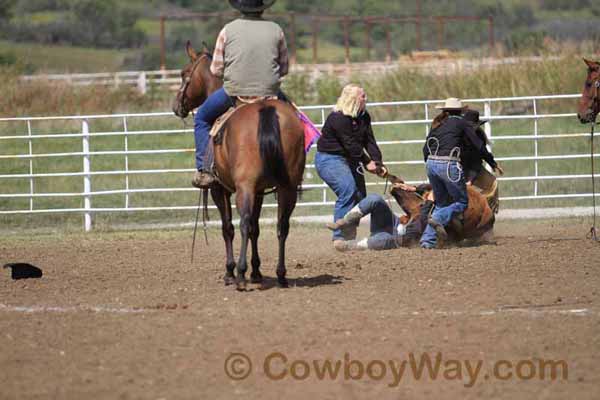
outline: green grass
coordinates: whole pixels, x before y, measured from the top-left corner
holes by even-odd
[[[140,18],[136,23],[135,27],[141,29],[144,33],[150,37],[160,36],[160,20],[154,19]],[[169,21],[170,25],[174,21]]]
[[[29,43],[17,43],[6,41],[0,41],[0,53],[6,52],[15,54],[20,65],[27,65],[38,73],[82,73],[115,72],[120,70],[128,51],[85,48],[62,46],[44,45]]]

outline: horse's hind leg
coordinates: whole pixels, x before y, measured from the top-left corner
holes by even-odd
[[[226,273],[224,279],[225,285],[229,285],[233,284],[235,279],[234,270],[236,265],[234,261],[233,254],[234,227],[232,223],[232,215],[230,193],[226,192],[225,189],[220,186],[211,187],[211,194],[214,203],[215,203],[219,210],[222,222],[222,234],[224,239],[226,250]]]
[[[260,272],[260,266],[261,262],[258,251],[258,240],[260,232],[259,225],[259,220],[262,206],[263,202],[263,196],[257,196],[254,206],[251,223],[250,239],[252,247],[252,257],[251,262],[252,268],[251,279],[251,283],[261,283],[263,278]]]
[[[278,228],[279,250],[279,258],[276,272],[278,278],[278,282],[281,287],[287,287],[288,283],[286,278],[285,255],[285,244],[289,231],[289,221],[296,204],[297,196],[296,187],[290,188],[278,188]]]
[[[255,194],[253,190],[249,190],[245,188],[238,188],[236,195],[236,203],[240,219],[241,247],[237,267],[237,274],[236,281],[238,290],[245,290],[247,285],[245,274],[247,270],[247,254],[248,240],[253,229],[252,220],[252,216],[254,208],[255,198]]]

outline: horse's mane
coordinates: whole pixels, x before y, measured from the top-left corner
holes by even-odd
[[[447,111],[443,111],[434,118],[432,122],[431,129],[432,130],[436,129],[437,128],[449,117],[449,113]]]

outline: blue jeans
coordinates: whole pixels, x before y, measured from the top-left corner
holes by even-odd
[[[224,89],[221,88],[212,93],[198,109],[195,115],[194,122],[194,131],[196,151],[196,166],[198,170],[203,169],[204,155],[209,142],[209,133],[215,121],[231,107],[234,106],[234,102]]]
[[[381,195],[377,194],[370,194],[358,203],[358,207],[364,215],[370,214],[371,218],[370,227],[370,236],[367,242],[368,248],[374,250],[379,250],[390,249],[398,247],[396,240],[398,235],[397,230],[399,223],[399,219],[390,208]]]
[[[464,175],[458,161],[448,161],[428,159],[426,165],[427,174],[433,190],[435,199],[435,207],[433,212],[431,218],[446,227],[455,213],[462,213],[468,207],[468,198]],[[421,247],[432,248],[436,245],[437,239],[435,230],[428,224],[420,240]]]
[[[319,152],[317,151],[315,158],[315,166],[318,174],[323,180],[333,191],[336,194],[337,198],[334,208],[334,222],[344,217],[346,213],[352,209],[360,200],[366,196],[366,189],[364,176],[357,172],[358,164],[351,163],[343,156]],[[333,240],[347,240],[354,239],[356,235],[355,229],[350,231],[345,236],[341,229],[333,231]]]

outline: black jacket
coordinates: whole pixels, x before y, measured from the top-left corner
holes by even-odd
[[[463,149],[461,153],[461,163],[465,171],[465,175],[469,181],[470,180],[476,177],[482,169],[482,158],[494,169],[497,165],[493,155],[487,150],[486,143],[485,132],[480,127],[476,127],[475,133],[479,139],[484,143],[481,149],[477,149],[469,140],[465,140],[463,144]]]
[[[453,115],[449,117],[438,127],[430,131],[427,137],[423,150],[424,159],[426,162],[430,154],[441,156],[450,156],[453,149],[460,148],[461,160],[465,164],[465,156],[467,156],[467,163],[472,163],[474,153],[476,152],[479,161],[483,158],[492,168],[496,167],[496,163],[493,157],[486,147],[486,142],[478,136],[475,130],[475,126],[461,117]]]
[[[344,115],[340,112],[332,112],[328,117],[322,129],[322,135],[317,144],[317,150],[320,152],[344,156],[350,163],[357,163],[361,161],[366,164],[371,160],[381,163],[382,159],[382,155],[373,134],[370,116],[366,111],[356,118]]]

